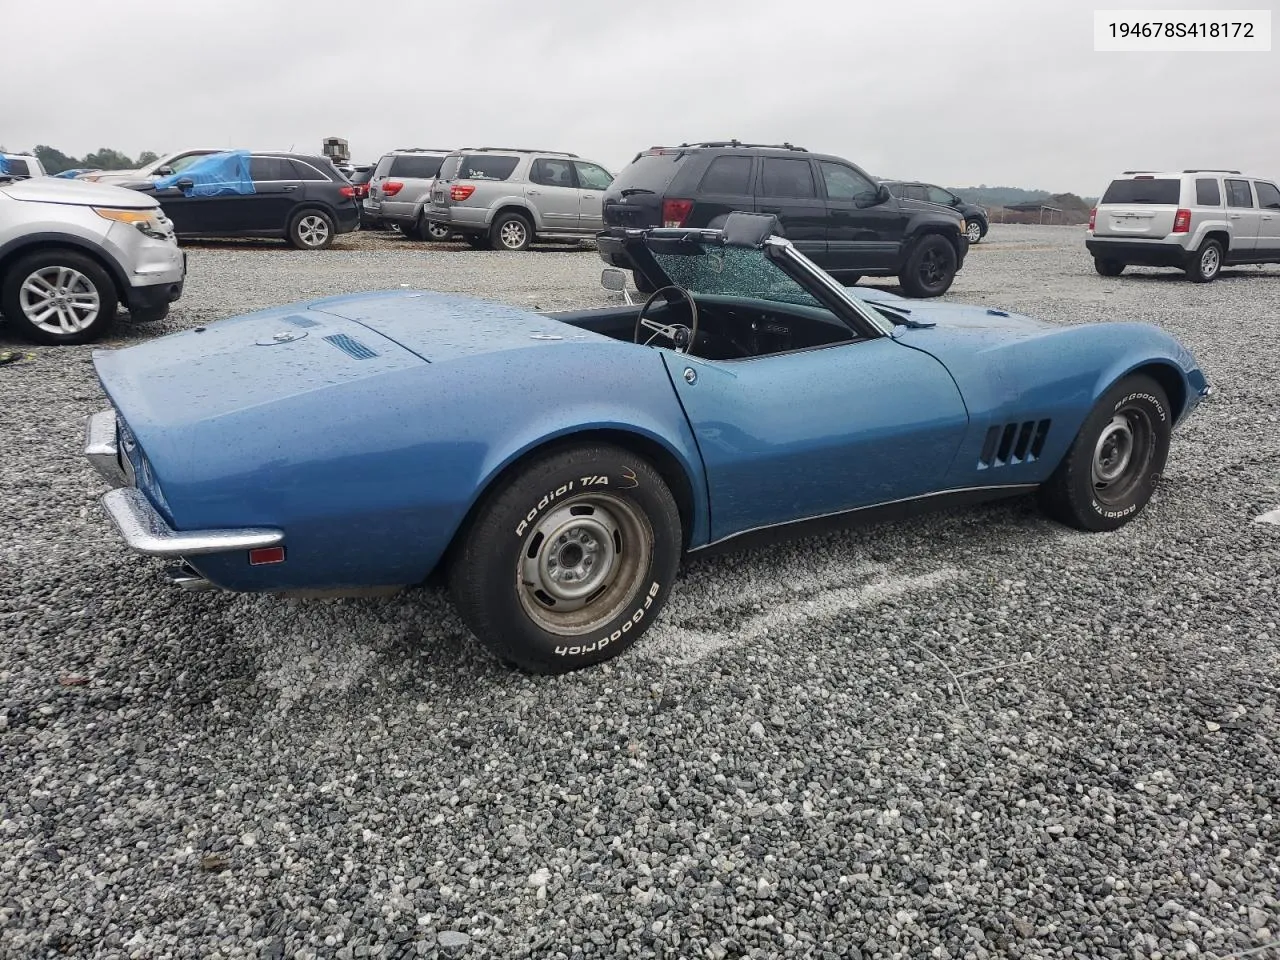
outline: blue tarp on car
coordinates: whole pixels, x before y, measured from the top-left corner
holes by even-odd
[[[94,172],[94,168],[73,168],[53,175],[54,177],[72,179],[83,173]]]
[[[211,197],[231,195],[247,195],[256,193],[250,171],[250,155],[248,150],[238,150],[205,155],[178,172],[158,179],[154,184],[155,191],[176,187],[180,181],[189,180],[192,184],[183,188],[184,194],[189,197]]]
[[[8,164],[6,158],[2,155],[0,155],[0,175],[7,174],[9,170]]]

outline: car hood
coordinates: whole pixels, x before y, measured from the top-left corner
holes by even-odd
[[[51,177],[40,177],[20,181],[0,186],[0,191],[14,199],[23,201],[85,206],[97,206],[138,209],[156,208],[157,202],[152,198],[118,186],[71,179],[62,179]]]
[[[881,315],[897,325],[894,332],[895,339],[932,353],[931,345],[948,345],[952,348],[977,351],[1050,334],[1063,328],[1059,325],[995,308],[932,300],[907,299],[887,292],[870,288],[857,288],[854,292],[859,298],[872,304],[883,303],[887,309]]]

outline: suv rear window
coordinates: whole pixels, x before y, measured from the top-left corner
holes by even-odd
[[[1221,195],[1217,179],[1196,179],[1196,198],[1198,206],[1221,206]]]
[[[5,163],[9,173],[15,176],[26,177],[30,176],[30,168],[25,160],[12,157],[5,157]]]
[[[668,151],[663,153],[646,153],[639,156],[619,173],[613,184],[614,189],[630,188],[662,194],[672,180],[679,164],[685,155]]]
[[[441,165],[442,157],[405,154],[395,155],[390,165],[389,176],[407,178],[431,179],[436,177]]]
[[[1177,206],[1180,198],[1180,179],[1122,179],[1112,181],[1101,199],[1100,204],[1160,204]]]
[[[474,155],[469,154],[461,156],[461,163],[457,176],[461,179],[488,180],[505,180],[513,173],[520,159],[514,156]]]

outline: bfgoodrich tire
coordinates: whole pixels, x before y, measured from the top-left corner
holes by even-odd
[[[458,612],[479,640],[501,659],[538,674],[558,674],[599,663],[627,650],[657,617],[672,587],[682,547],[681,523],[675,501],[660,475],[645,460],[617,446],[593,444],[563,448],[529,463],[483,502],[463,535],[450,569],[450,587]]]
[[[63,249],[46,249],[22,257],[7,267],[0,290],[0,311],[13,329],[30,340],[48,345],[68,345],[88,343],[102,336],[114,320],[118,305],[117,289],[109,274],[95,261],[81,253]]]
[[[899,278],[902,289],[908,297],[925,298],[940,296],[948,290],[954,280],[957,264],[956,250],[946,238],[937,234],[927,234],[918,239],[911,250]]]
[[[1047,514],[1064,523],[1082,530],[1097,532],[1115,530],[1135,518],[1150,500],[1166,463],[1174,415],[1162,386],[1146,375],[1132,375],[1117,382],[1097,402],[1056,471],[1040,490],[1040,500]]]

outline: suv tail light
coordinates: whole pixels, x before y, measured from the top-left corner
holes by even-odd
[[[390,197],[394,196],[403,189],[404,183],[392,180],[385,180],[381,186],[384,196]]]
[[[358,188],[349,184],[340,187],[340,194],[345,197],[352,198],[356,197]]]
[[[450,199],[455,202],[465,201],[475,192],[475,185],[453,185],[450,190]]]
[[[1088,231],[1092,233],[1095,229],[1097,210],[1096,206],[1090,210],[1088,225]]]
[[[683,227],[691,212],[693,205],[693,200],[687,199],[665,199],[662,206],[662,218],[664,227]]]
[[[1172,231],[1174,233],[1189,233],[1191,218],[1191,211],[1188,209],[1177,209],[1175,216]]]

